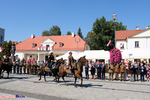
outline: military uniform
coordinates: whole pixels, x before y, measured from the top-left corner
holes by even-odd
[[[34,65],[33,67],[33,62],[31,62],[30,73],[32,76],[33,74],[33,69]]]
[[[122,82],[122,78],[123,78],[125,82],[125,78],[126,66],[127,65],[123,64],[120,66],[120,70],[121,80]]]
[[[40,60],[37,64],[37,76],[40,71]]]
[[[68,58],[68,65],[72,66],[71,67],[71,68],[74,67],[74,59],[72,55],[69,55]]]
[[[118,80],[119,69],[119,65],[118,63],[115,67],[115,71],[114,69],[115,75],[115,79]]]
[[[21,61],[20,60],[19,69],[20,74],[22,74],[22,72],[23,62]]]
[[[113,68],[113,64],[111,64],[108,66],[109,70],[108,68],[109,77],[109,81],[112,80],[113,80],[113,76],[114,72]]]
[[[30,74],[30,66],[31,66],[30,62],[27,62],[26,66],[27,70],[27,74]]]
[[[26,73],[26,61],[24,61],[23,64],[23,69],[25,75]]]

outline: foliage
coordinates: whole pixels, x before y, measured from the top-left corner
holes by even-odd
[[[92,50],[94,49],[97,50],[101,50],[105,49],[103,50],[109,50],[113,48],[111,47],[107,47],[107,43],[108,43],[110,39],[114,45],[114,23],[111,19],[111,21],[106,21],[105,17],[103,15],[102,18],[98,19],[98,17],[94,23],[93,22],[92,34],[93,32],[96,36],[95,37],[95,43],[93,44],[90,43],[89,45]],[[122,22],[118,23],[120,22],[115,23],[116,25],[116,30],[126,30],[126,26],[122,25]],[[94,37],[90,37],[93,35],[88,35],[88,33],[85,40],[88,44],[88,41],[90,41],[90,38],[94,39],[92,38]]]
[[[2,45],[3,50],[4,51],[0,52],[0,57],[4,57],[2,56],[5,55],[11,56],[11,51],[10,53],[11,49],[12,43],[13,42],[9,41],[10,42],[4,41]]]
[[[77,33],[83,40],[83,35],[82,34],[80,26]]]
[[[69,31],[68,30],[67,35],[71,35],[71,32]]]
[[[95,39],[96,41],[96,34],[91,31],[92,32],[88,32],[88,33],[84,40],[85,40],[88,45],[90,45],[91,50],[95,50],[97,48],[96,45],[97,47],[96,43]]]
[[[50,36],[57,35],[61,35],[61,33],[60,29],[57,25],[52,27],[51,27],[50,31],[46,30],[42,32],[42,36]]]
[[[50,36],[50,32],[47,30],[46,30],[42,32],[42,36]]]

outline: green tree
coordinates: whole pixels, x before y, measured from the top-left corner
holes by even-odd
[[[91,31],[92,32],[88,32],[87,35],[84,40],[85,40],[85,42],[89,45],[91,50],[95,50],[97,47],[96,43],[97,45],[96,40],[96,34]]]
[[[42,32],[42,36],[50,36],[57,35],[61,35],[61,32],[59,27],[57,26],[52,26],[50,30],[51,31],[46,30]]]
[[[69,31],[68,30],[67,35],[71,35],[71,32]]]
[[[80,26],[77,33],[83,40],[83,35],[82,34]]]
[[[42,32],[42,36],[50,36],[50,32],[47,30],[46,30]]]
[[[10,50],[11,51],[12,42],[10,40],[9,42],[5,41],[4,41],[2,45],[3,50],[4,51],[0,52],[0,57],[4,57],[2,56],[5,55],[11,56]]]
[[[61,32],[59,27],[57,26],[53,26],[50,30],[50,35],[61,35]]]
[[[89,44],[89,45],[92,50],[94,48],[96,50],[102,50],[102,49],[106,50],[110,50],[111,48],[109,47],[108,49],[107,44],[109,41],[110,39],[114,45],[114,23],[111,19],[111,21],[106,21],[105,17],[103,15],[102,18],[98,19],[98,17],[96,20],[93,24],[92,32],[95,34],[96,34],[95,40],[94,40],[96,45],[92,45],[92,48],[91,48],[91,44]],[[116,25],[116,30],[126,30],[126,26],[122,25],[122,22],[117,22]],[[87,35],[89,38],[88,38],[85,40],[92,38],[93,40],[93,37],[90,37],[88,35],[87,33]]]

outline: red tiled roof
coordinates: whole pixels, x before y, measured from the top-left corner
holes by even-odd
[[[77,34],[74,38],[73,36],[72,38],[72,35],[65,35],[63,36],[40,36],[32,38],[30,37],[27,39],[16,45],[16,51],[37,51],[39,46],[40,48],[41,46],[41,42],[48,38],[54,41],[56,44],[53,45],[53,49],[52,49],[53,51],[58,50],[77,50],[77,42],[75,42],[75,37],[76,38],[76,40],[79,40],[79,37],[80,39],[80,42],[78,42],[78,50],[85,50],[85,48],[86,42],[80,38]],[[32,47],[34,42],[35,43],[38,45],[36,47]],[[59,47],[60,44],[58,43],[63,43],[63,46],[61,47]]]
[[[141,33],[141,32],[146,30],[147,29],[144,29],[140,30],[126,30],[120,31],[116,31],[116,40],[126,40],[126,38],[136,34]]]

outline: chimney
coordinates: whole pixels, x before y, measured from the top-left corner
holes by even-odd
[[[137,25],[136,30],[139,30],[139,26],[138,27]]]
[[[31,37],[32,39],[36,37],[35,36],[34,34],[31,34]]]
[[[72,37],[75,37],[75,33],[73,31],[72,33]]]
[[[150,26],[149,26],[147,27],[146,28],[146,29],[150,29]]]

